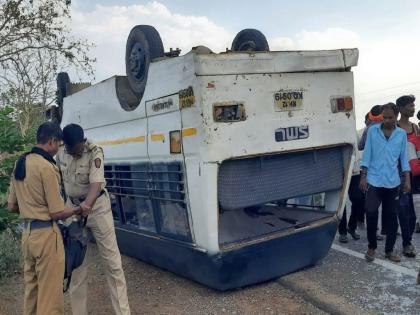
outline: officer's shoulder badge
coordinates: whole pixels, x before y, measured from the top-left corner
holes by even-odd
[[[93,143],[89,143],[91,142],[87,143],[87,147],[88,151],[92,151],[94,152],[97,147],[97,145]]]
[[[100,168],[101,164],[101,159],[100,158],[96,158],[94,161],[95,165],[96,168]]]
[[[103,152],[102,148],[96,145],[93,145],[90,150],[90,151],[94,153]]]

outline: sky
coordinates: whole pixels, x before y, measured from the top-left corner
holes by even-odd
[[[381,1],[365,0],[344,1],[340,0],[295,1],[273,0],[258,1],[242,0],[214,0],[210,1],[190,0],[159,0],[155,1],[131,0],[72,0],[72,30],[75,35],[86,39],[96,44],[91,54],[98,59],[95,66],[95,83],[116,74],[125,75],[125,45],[128,34],[135,25],[146,24],[154,26],[160,34],[165,50],[179,47],[184,55],[194,46],[204,45],[216,52],[225,51],[239,31],[246,28],[255,28],[263,32],[269,42],[270,50],[306,50],[348,48],[359,48],[359,65],[354,68],[356,120],[357,128],[364,126],[364,116],[373,105],[394,102],[399,95],[409,94],[420,95],[420,0],[385,0]]]

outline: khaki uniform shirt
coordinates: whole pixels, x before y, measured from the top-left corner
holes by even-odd
[[[60,175],[57,167],[38,154],[29,154],[26,158],[26,178],[22,181],[17,181],[12,175],[9,191],[8,202],[19,206],[20,218],[27,219],[35,219],[47,221],[51,220],[50,213],[57,213],[64,210],[64,202],[60,194],[60,190],[59,186],[60,180]]]
[[[83,154],[80,158],[75,158],[69,154],[67,152],[64,146],[60,147],[56,157],[57,163],[62,175],[64,184],[65,191],[68,197],[75,198],[85,198],[88,193],[90,183],[102,183],[101,188],[105,189],[106,182],[104,175],[104,157],[102,148],[87,140],[85,143]],[[111,209],[108,193],[106,192],[98,198],[92,208],[92,214],[94,213],[106,211]]]

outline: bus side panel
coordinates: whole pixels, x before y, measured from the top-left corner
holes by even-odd
[[[133,121],[129,121],[115,125],[108,125],[97,128],[89,129],[86,130],[86,135],[88,139],[92,139],[103,148],[106,163],[113,162],[133,161],[142,162],[148,162],[147,147],[147,121],[145,117]]]
[[[203,123],[202,116],[202,107],[201,88],[196,84],[200,81],[195,80],[192,87],[195,101],[192,106],[181,109],[182,124],[183,130],[183,150],[186,168],[188,187],[188,195],[191,212],[191,217],[194,227],[194,232],[196,244],[201,248],[205,248],[212,253],[219,251],[218,238],[218,216],[217,193],[217,177],[218,163],[203,163],[200,150],[203,141],[203,134],[206,127]]]

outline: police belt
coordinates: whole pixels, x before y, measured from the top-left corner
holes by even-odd
[[[81,203],[85,201],[86,197],[74,197],[68,196],[70,200],[72,203],[72,204],[76,205],[76,206],[81,204]],[[105,190],[103,190],[105,189],[101,190],[97,198],[98,198],[105,194]]]
[[[29,229],[31,230],[35,229],[39,229],[43,228],[52,227],[53,223],[53,221],[46,221],[35,219],[24,219],[23,221],[23,225],[25,229]]]

